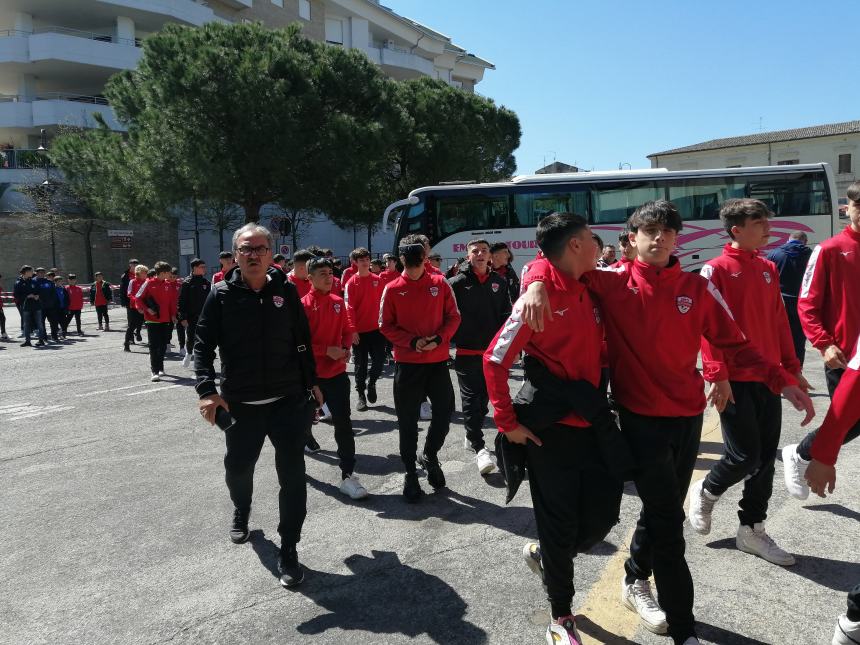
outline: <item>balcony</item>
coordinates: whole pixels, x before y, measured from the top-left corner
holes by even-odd
[[[31,33],[9,29],[0,31],[0,63],[39,63],[45,61],[59,61],[100,67],[113,70],[132,69],[136,67],[142,55],[139,39],[120,39],[108,34],[83,31],[60,26],[39,27]]]
[[[367,48],[366,52],[370,60],[383,67],[388,74],[397,79],[402,80],[408,78],[413,78],[423,75],[431,77],[435,75],[435,69],[433,61],[412,53],[407,49],[384,43],[374,43],[374,45]]]
[[[112,109],[103,97],[67,93],[49,92],[30,97],[15,95],[0,95],[0,128],[31,128],[58,125],[64,125],[88,128],[98,127],[92,113],[99,112],[112,130],[125,130],[118,121]]]
[[[151,17],[155,15],[196,26],[201,26],[206,23],[217,19],[213,11],[205,2],[192,0],[99,0],[97,4],[110,5],[124,9],[123,13],[129,15],[136,23],[147,24],[151,21]],[[251,0],[229,0],[233,2],[240,2],[242,8],[251,7]]]

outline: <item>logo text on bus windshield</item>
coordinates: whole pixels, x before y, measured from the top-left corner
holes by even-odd
[[[505,240],[505,242],[511,250],[535,249],[538,248],[535,240]],[[457,253],[466,252],[466,243],[454,243],[452,246],[452,252]]]

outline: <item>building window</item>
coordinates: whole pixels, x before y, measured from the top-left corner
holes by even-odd
[[[789,160],[777,161],[777,165],[781,166],[786,165],[798,165],[800,160],[796,159],[793,159]]]
[[[299,12],[299,17],[305,20],[311,21],[311,8],[309,0],[299,0],[298,6]]]
[[[283,8],[284,4],[283,5],[283,0],[271,0],[272,4],[273,4],[279,7]]]
[[[325,39],[328,44],[337,45],[343,45],[344,40],[343,33],[343,21],[339,19],[326,18],[325,23]]]
[[[852,172],[851,167],[851,159],[852,155],[850,153],[846,154],[838,154],[838,174],[849,174]]]

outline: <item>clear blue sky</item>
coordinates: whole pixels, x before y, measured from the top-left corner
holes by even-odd
[[[859,0],[804,2],[797,0],[644,1],[626,0],[381,0],[395,11],[452,37],[454,42],[497,66],[496,71],[487,71],[477,91],[518,113],[523,138],[516,154],[519,173],[530,173],[554,159],[589,169],[614,169],[623,161],[635,168],[648,167],[647,154],[715,138],[748,134],[765,131],[860,119],[860,47],[856,30],[860,21]]]

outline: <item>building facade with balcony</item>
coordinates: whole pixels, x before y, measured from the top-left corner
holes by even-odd
[[[49,140],[61,126],[95,127],[94,113],[99,112],[112,129],[122,130],[102,92],[109,77],[118,71],[135,68],[142,56],[141,42],[170,22],[196,27],[215,20],[225,22],[258,21],[274,29],[299,21],[306,37],[338,46],[360,49],[390,77],[400,80],[428,76],[471,92],[492,64],[457,45],[448,36],[398,14],[375,0],[4,0],[0,5],[0,216],[23,210],[20,194],[8,189],[22,182],[45,179],[34,151],[40,144],[40,130],[45,128]],[[340,253],[362,236],[353,231],[330,231],[335,227],[316,225],[309,234],[322,245],[337,246]],[[189,225],[185,216],[179,222],[180,238]],[[212,258],[202,240],[197,254]],[[11,267],[0,261],[0,273],[12,275]],[[0,239],[0,257],[9,255]]]
[[[670,170],[800,164],[825,162],[831,165],[834,172],[838,197],[844,198],[847,187],[858,178],[858,166],[860,151],[860,121],[836,123],[712,140],[647,155],[652,167],[666,168]]]

